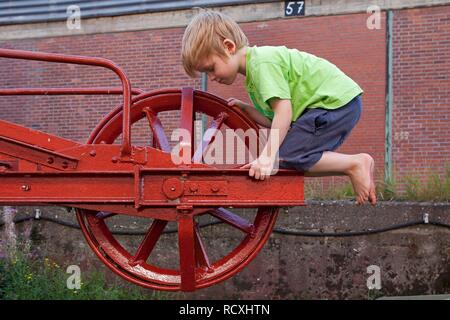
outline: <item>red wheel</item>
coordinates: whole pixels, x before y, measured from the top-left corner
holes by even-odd
[[[139,244],[128,244],[112,232],[113,224],[119,224],[124,217],[113,213],[95,212],[84,210],[77,210],[77,217],[83,233],[92,249],[107,266],[124,278],[136,284],[152,289],[172,291],[190,291],[206,287],[227,279],[238,272],[251,261],[262,248],[272,231],[278,212],[278,207],[268,208],[249,209],[209,208],[192,214],[164,215],[164,217],[177,216],[175,220],[161,219],[136,218],[134,225],[148,224],[148,230]],[[170,89],[141,94],[135,98],[131,110],[131,121],[134,129],[140,125],[139,119],[149,124],[154,140],[154,145],[166,152],[170,152],[170,146],[158,115],[164,112],[181,110],[181,127],[189,126],[196,115],[203,114],[212,119],[210,127],[219,130],[226,128],[235,129],[259,129],[256,125],[238,111],[227,106],[226,101],[210,94],[200,91]],[[104,118],[91,135],[88,142],[92,144],[104,143],[113,144],[120,135],[122,128],[122,108],[119,107]],[[237,243],[230,247],[229,239],[223,234],[205,240],[200,234],[198,223],[202,221],[210,221],[212,216],[225,224],[235,238],[239,235]],[[168,224],[175,226],[176,234],[162,234]],[[167,256],[178,263],[168,265]],[[187,106],[183,99],[191,100],[191,107]],[[217,245],[221,235],[223,242]],[[200,156],[192,150],[194,157]],[[211,137],[205,140],[208,145]],[[170,246],[173,250],[166,249]]]

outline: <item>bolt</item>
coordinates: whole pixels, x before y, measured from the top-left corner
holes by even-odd
[[[63,169],[67,169],[68,167],[68,162],[67,161],[63,161],[62,166]]]
[[[191,186],[190,184],[190,191],[192,192],[196,192],[198,190],[198,186],[196,184],[192,184]]]
[[[175,187],[170,187],[172,188],[169,190],[174,191],[177,189]]]
[[[29,185],[22,185],[21,187],[22,191],[29,191],[31,188],[31,186]]]
[[[118,161],[118,157],[115,156],[111,158],[113,159],[111,160],[113,163],[117,163]]]
[[[96,155],[96,151],[95,150],[91,150],[89,154],[91,155],[89,156],[95,157]]]
[[[55,160],[51,157],[50,156],[47,160],[48,165],[49,164],[52,164],[54,161]]]
[[[219,191],[219,187],[215,185],[211,187],[211,191],[215,193]]]

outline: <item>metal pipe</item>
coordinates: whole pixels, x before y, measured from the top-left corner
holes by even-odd
[[[90,57],[71,55],[60,54],[19,50],[4,49],[0,49],[0,57],[16,59],[33,60],[40,61],[75,64],[82,65],[87,65],[103,67],[111,70],[116,73],[122,82],[123,96],[123,133],[121,155],[124,156],[131,156],[131,123],[130,119],[131,99],[131,84],[124,71],[112,61],[104,58]]]
[[[208,80],[207,75],[204,71],[202,74],[201,72],[201,90],[205,92],[207,92],[208,88]],[[206,130],[207,124],[207,119],[206,115],[202,114],[201,119],[201,123],[202,127],[201,132],[202,130],[202,136],[204,135]]]
[[[386,28],[386,36],[387,46],[386,57],[387,61],[386,80],[386,91],[385,118],[386,116],[385,125],[385,171],[384,178],[386,184],[392,181],[392,119],[393,97],[393,78],[392,80],[393,72],[393,39],[392,41],[393,33],[393,18],[394,14],[392,10],[387,10]]]
[[[85,95],[95,95],[122,94],[123,92],[122,88],[106,87],[99,87],[95,88],[24,88],[4,89],[0,89],[0,96],[23,95]],[[145,91],[138,89],[131,89],[131,93],[134,95],[138,95],[143,93]]]

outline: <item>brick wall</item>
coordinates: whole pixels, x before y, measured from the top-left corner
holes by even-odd
[[[283,45],[311,53],[331,61],[358,83],[365,92],[363,96],[363,113],[357,126],[343,145],[338,151],[345,153],[369,152],[375,158],[377,175],[381,179],[384,171],[384,154],[385,88],[386,84],[385,57],[385,16],[382,12],[381,21],[381,29],[369,30],[366,25],[367,14],[358,14],[318,17],[289,20],[284,19],[243,24],[242,26],[249,39],[251,45]],[[238,84],[230,87],[210,82],[208,87],[210,91],[224,97],[235,97],[250,102],[245,92],[243,77],[240,77]],[[324,179],[314,178],[315,188],[342,182],[341,176]]]
[[[414,172],[440,171],[448,161],[450,152],[448,119],[449,99],[449,17],[450,5],[431,8],[395,11],[394,22],[394,75],[393,156],[395,173],[402,175]],[[359,123],[340,151],[345,153],[368,152],[375,157],[378,180],[383,178],[384,162],[386,59],[385,14],[382,13],[381,29],[369,30],[366,26],[367,14],[356,14],[275,20],[241,24],[252,45],[283,45],[312,53],[331,61],[356,81],[364,90],[363,100],[364,112]],[[179,62],[180,44],[183,28],[166,29],[37,39],[15,40],[0,42],[0,47],[104,57],[113,60],[124,69],[131,80],[133,87],[149,90],[170,87],[193,86],[200,89],[200,79],[190,79],[185,75]],[[0,118],[78,141],[85,141],[91,131],[104,115],[120,103],[120,97],[90,96],[55,97],[0,97]],[[121,85],[112,72],[98,68],[0,59],[0,87],[91,86]],[[225,98],[233,96],[248,101],[241,77],[235,86],[227,87],[209,83],[209,90]],[[163,121],[168,130],[178,127],[177,113],[164,115]],[[143,135],[133,135],[145,140]]]
[[[125,71],[131,82],[133,88],[139,88],[147,91],[163,88],[189,86],[200,87],[200,80],[191,79],[185,75],[179,57],[183,28],[132,32],[38,39],[20,40],[0,42],[0,47],[7,48],[90,56],[111,59]],[[104,116],[121,103],[122,96],[39,96],[9,97],[0,97],[0,118],[84,143],[96,125]],[[0,59],[0,67],[3,75],[0,81],[0,87],[76,87],[121,86],[120,80],[113,72],[103,68],[20,60]],[[178,127],[173,115],[167,114],[163,118],[167,129]],[[142,142],[143,136],[135,133],[136,138],[140,137]]]
[[[445,174],[445,165],[450,165],[450,76],[450,6],[429,8],[395,11],[393,28],[394,70],[393,78],[394,90],[393,123],[393,158],[394,172],[398,177],[416,175],[425,177],[430,173]]]

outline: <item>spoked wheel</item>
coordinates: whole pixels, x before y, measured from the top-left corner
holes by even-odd
[[[126,243],[120,236],[113,234],[114,224],[121,224],[120,219],[125,217],[111,213],[77,210],[77,217],[83,233],[92,249],[103,262],[116,273],[129,281],[147,288],[170,291],[191,291],[213,285],[234,275],[250,262],[262,248],[272,231],[278,212],[278,207],[263,207],[250,209],[208,208],[188,214],[165,215],[161,217],[177,216],[173,220],[162,218],[136,218],[135,225],[148,226],[147,232],[137,244]],[[225,128],[246,130],[251,129],[258,130],[257,126],[238,111],[227,106],[226,101],[207,93],[190,89],[170,89],[141,94],[135,98],[131,110],[131,122],[134,128],[141,119],[150,126],[153,137],[153,145],[165,152],[170,152],[171,148],[158,115],[164,112],[179,110],[181,114],[181,128],[186,128],[194,134],[193,126],[195,115],[204,115],[209,118],[209,137],[203,136],[203,150],[206,150],[216,132]],[[105,143],[113,144],[122,132],[122,109],[118,108],[105,117],[92,133],[88,143],[93,144]],[[215,220],[224,223],[220,228],[226,230],[232,237],[222,233],[208,238],[201,237],[199,224],[200,220],[207,221]],[[164,234],[167,225],[174,225],[174,233]],[[192,158],[201,159],[202,152],[191,151]],[[169,260],[177,261],[174,266],[167,262]],[[236,243],[232,243],[231,239],[238,239]]]

